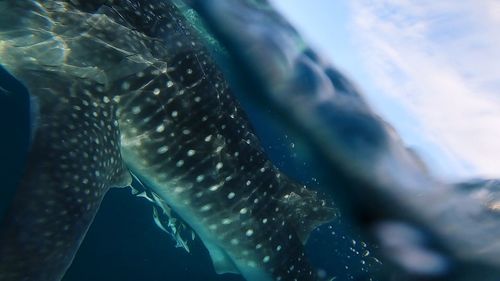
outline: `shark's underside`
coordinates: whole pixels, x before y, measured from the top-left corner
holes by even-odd
[[[13,203],[2,225],[0,236],[0,280],[60,280],[71,262],[108,189],[112,187],[122,187],[131,185],[131,173],[145,185],[147,197],[158,207],[155,211],[159,225],[169,227],[158,218],[172,210],[196,232],[207,247],[213,260],[216,271],[240,273],[248,280],[313,280],[317,278],[304,257],[303,244],[314,227],[333,218],[336,212],[314,193],[281,174],[266,157],[252,129],[223,76],[212,59],[206,42],[185,15],[183,7],[170,1],[60,1],[2,0],[0,4],[0,63],[25,84],[31,94],[34,131],[26,168]]]

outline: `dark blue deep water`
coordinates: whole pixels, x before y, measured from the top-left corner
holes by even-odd
[[[159,229],[153,222],[151,205],[148,201],[132,196],[128,188],[113,189],[107,194],[95,219],[72,265],[65,276],[63,281],[107,281],[111,280],[132,281],[142,280],[155,281],[165,280],[220,281],[232,281],[243,280],[240,276],[232,274],[217,275],[214,271],[207,251],[198,238],[190,242],[191,253],[174,247],[175,243],[170,237]],[[24,157],[29,147],[30,124],[29,94],[22,85],[2,69],[0,73],[0,129],[2,133],[0,140],[0,173],[2,180],[0,191],[0,213],[3,217],[13,195],[24,165]],[[321,227],[313,232],[307,246],[309,258],[322,275],[338,277],[336,280],[371,280],[371,275],[379,266],[378,260],[372,256],[370,248],[353,234],[348,224],[341,219]],[[265,113],[248,106],[245,108],[250,116],[264,147],[275,164],[292,177],[311,186],[321,189],[321,184],[314,181],[314,168],[306,162],[297,161],[293,138],[285,133],[276,129]]]

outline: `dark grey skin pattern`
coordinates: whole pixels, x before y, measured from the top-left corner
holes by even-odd
[[[25,170],[14,201],[1,227],[0,238],[0,281],[28,280],[37,281],[60,280],[69,266],[107,191],[112,187],[125,187],[131,184],[131,173],[143,182],[156,205],[162,209],[175,211],[201,238],[211,254],[216,272],[236,272],[253,281],[278,280],[318,280],[304,255],[303,244],[311,230],[334,217],[336,212],[313,192],[299,185],[280,173],[266,157],[246,117],[197,32],[187,20],[177,5],[169,1],[82,1],[2,0],[0,4],[0,63],[27,86],[30,92],[35,119],[33,139]]]

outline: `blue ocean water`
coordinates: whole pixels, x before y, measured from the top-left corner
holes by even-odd
[[[21,175],[25,160],[24,156],[27,152],[29,144],[29,137],[30,133],[29,126],[30,121],[29,108],[29,95],[27,89],[4,69],[0,67],[0,127],[2,131],[0,142],[0,155],[2,155],[0,163],[0,176],[2,179],[2,187],[0,190],[0,216],[3,217],[10,201],[14,195],[17,181]]]

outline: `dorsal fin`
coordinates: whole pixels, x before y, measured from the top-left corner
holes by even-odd
[[[322,199],[319,199],[316,191],[309,189],[304,186],[301,186],[290,180],[286,180],[291,187],[285,188],[286,192],[283,193],[279,199],[280,204],[288,219],[289,223],[293,225],[297,233],[303,244],[305,244],[310,234],[314,229],[323,224],[333,220],[339,216],[338,210],[331,204]]]

